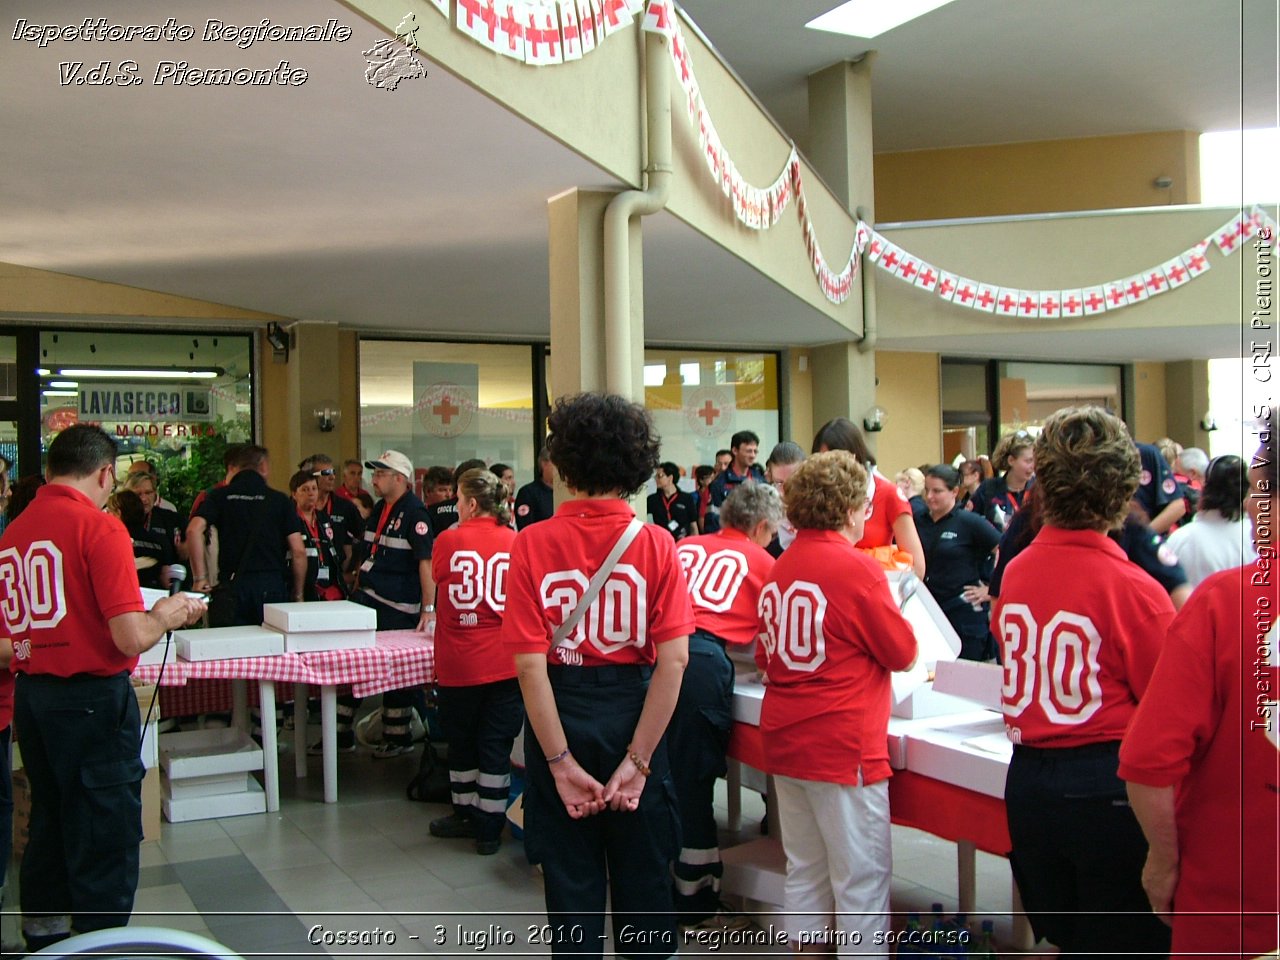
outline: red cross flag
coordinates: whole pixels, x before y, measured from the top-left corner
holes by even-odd
[[[494,4],[495,0],[458,0],[456,8],[456,24],[458,29],[482,45],[492,49],[497,49],[496,37],[497,29],[497,15]]]
[[[1038,291],[1024,291],[1019,291],[1019,299],[1017,312],[1018,316],[1024,319],[1029,319],[1039,317],[1039,303],[1040,295]]]
[[[1089,316],[1105,312],[1107,304],[1104,288],[1096,286],[1082,289],[1083,314]]]
[[[589,53],[597,46],[600,16],[599,0],[576,0],[578,17],[581,33],[580,37],[583,53]]]
[[[1168,289],[1169,284],[1168,279],[1163,271],[1160,267],[1154,267],[1145,272],[1143,276],[1143,283],[1149,296],[1154,296],[1164,292]]]
[[[977,283],[962,277],[957,277],[955,290],[952,301],[965,307],[974,308],[977,295]]]
[[[1057,319],[1061,313],[1061,298],[1060,291],[1037,291],[1036,295],[1038,300],[1038,317],[1046,319]]]
[[[1224,255],[1229,255],[1236,250],[1248,232],[1247,222],[1243,213],[1241,213],[1213,233],[1212,239]]]
[[[671,0],[649,0],[642,25],[644,30],[651,32],[656,32],[669,37],[675,33],[675,27],[674,12],[671,5]]]
[[[558,11],[561,28],[563,60],[567,62],[580,59],[583,52],[581,37],[581,29],[578,17],[576,0],[558,0]]]
[[[1063,317],[1074,318],[1083,315],[1083,292],[1079,289],[1069,289],[1061,291],[1060,298],[1061,313]]]
[[[957,293],[959,279],[956,275],[943,271],[939,271],[939,275],[935,290],[938,296],[943,299],[951,302]]]
[[[996,302],[1000,292],[997,286],[976,282],[973,304],[974,309],[989,313],[993,313],[996,309]]]
[[[1135,304],[1145,300],[1150,296],[1147,286],[1146,279],[1146,275],[1135,275],[1123,281],[1129,304]]]
[[[499,7],[502,11],[497,23],[498,35],[497,49],[500,54],[525,62],[525,26],[527,22],[527,4],[522,0],[508,0]]]
[[[1193,278],[1199,276],[1210,269],[1210,264],[1202,248],[1197,246],[1183,253],[1181,258],[1187,269],[1189,276]]]
[[[628,0],[601,0],[602,13],[605,36],[609,36],[630,26],[633,20],[633,16],[630,10]]]
[[[1019,312],[1018,308],[1020,295],[1020,290],[1009,288],[998,288],[994,312],[1004,316],[1017,316]]]
[[[939,276],[938,271],[931,265],[925,262],[921,261],[919,265],[919,272],[915,280],[916,286],[929,292],[933,292],[937,288]]]
[[[877,264],[886,271],[896,274],[903,259],[904,254],[902,250],[890,242],[882,239],[883,248]]]
[[[1181,257],[1175,257],[1164,263],[1158,268],[1166,278],[1169,289],[1174,289],[1188,282],[1190,275]]]
[[[1103,285],[1103,290],[1106,303],[1105,308],[1109,310],[1115,310],[1127,305],[1128,301],[1125,289],[1126,281],[1122,280],[1114,280]]]
[[[632,16],[639,14],[646,8],[646,0],[628,0],[628,8]]]
[[[525,41],[526,63],[535,66],[552,65],[562,63],[560,26],[557,17],[557,6],[552,3],[530,4],[526,18]]]
[[[875,263],[878,261],[885,251],[887,242],[879,235],[873,231],[871,231],[865,253],[870,262]]]
[[[919,273],[920,261],[915,257],[903,251],[901,261],[897,264],[896,272],[899,278],[913,285]]]
[[[872,229],[862,220],[858,220],[858,227],[854,231],[854,249],[860,253],[867,249],[867,244],[872,242]]]

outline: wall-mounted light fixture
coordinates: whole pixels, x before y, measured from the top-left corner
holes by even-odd
[[[326,402],[314,409],[313,414],[316,418],[318,429],[325,433],[333,431],[336,425],[340,421],[342,413],[337,404]]]
[[[278,363],[287,363],[290,345],[289,333],[277,322],[271,322],[267,325],[266,338],[273,350],[273,360]]]
[[[1201,429],[1207,432],[1211,432],[1219,429],[1216,420],[1211,411],[1206,413],[1200,422]]]
[[[864,429],[868,432],[880,432],[883,428],[885,420],[887,415],[885,410],[878,405],[874,405],[866,411],[863,417],[863,423]]]

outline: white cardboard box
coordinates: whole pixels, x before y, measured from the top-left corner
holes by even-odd
[[[233,626],[229,627],[175,631],[173,635],[179,657],[188,661],[220,660],[279,655],[285,653],[283,633],[258,626]]]
[[[150,769],[158,765],[158,721],[153,721],[145,725],[140,750],[140,756],[145,769]]]
[[[780,840],[770,837],[766,837],[720,851],[724,870],[721,882],[721,890],[726,893],[773,905],[782,906],[784,902],[784,888],[786,872],[786,856]]]
[[[166,790],[162,798],[162,807],[165,818],[172,823],[215,818],[266,813],[266,800],[264,790],[255,780],[251,780],[250,790],[242,793],[181,799],[171,797]],[[165,786],[162,782],[162,791]]]
[[[733,720],[755,726],[759,726],[761,709],[766,686],[757,680],[754,671],[749,673],[740,672],[736,674],[732,710]]]
[[[969,703],[963,701],[965,712],[946,715],[945,724],[934,717],[910,719],[890,716],[887,730],[890,766],[894,769],[907,769],[907,739],[911,734],[938,728],[946,724],[986,723],[991,720],[993,715],[988,711],[975,711]]]
[[[171,662],[177,657],[177,646],[176,641],[167,641],[163,638],[157,644],[139,656],[138,665],[154,665],[158,666],[166,661]]]
[[[242,772],[263,769],[263,751],[243,732],[233,727],[164,734],[159,737],[160,761],[162,768],[170,780]]]
[[[935,717],[970,712],[974,710],[975,705],[972,701],[938,692],[936,682],[922,685],[900,702],[891,704],[891,713],[893,717],[905,719],[915,719]]]
[[[907,738],[907,770],[996,798],[1003,798],[1008,767],[1012,754],[1012,744],[1007,740],[1002,717],[988,714],[988,719],[943,725],[913,731]]]
[[[376,610],[350,601],[330,602],[298,602],[265,604],[263,610],[263,626],[275,628],[283,633],[305,633],[353,630],[372,631],[377,627]]]
[[[164,777],[163,781],[165,794],[175,800],[180,800],[219,795],[229,795],[247,792],[253,779],[247,771],[228,774],[222,774],[175,779]]]
[[[303,653],[332,650],[352,649],[373,647],[376,643],[376,630],[337,630],[314,632],[288,632],[283,634],[284,638],[285,651],[292,653]]]
[[[972,702],[996,711],[1002,711],[1003,668],[1000,664],[959,660],[937,663],[934,690],[940,694],[946,694]]]

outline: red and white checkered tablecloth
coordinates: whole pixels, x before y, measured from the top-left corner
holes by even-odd
[[[388,690],[427,684],[434,679],[433,641],[426,635],[412,630],[379,632],[374,647],[247,658],[190,662],[175,658],[166,663],[161,677],[159,665],[139,665],[132,676],[143,683],[162,683],[162,713],[171,716],[223,711],[230,709],[229,683],[215,681],[268,679],[281,683],[350,686],[356,696],[368,696]],[[249,690],[250,703],[256,703],[256,686]],[[190,679],[202,682],[188,686]]]

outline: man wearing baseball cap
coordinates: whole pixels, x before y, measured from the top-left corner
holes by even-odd
[[[365,462],[365,467],[372,470],[372,485],[380,499],[367,520],[354,600],[376,610],[378,630],[416,629],[426,632],[435,615],[435,586],[431,571],[432,540],[428,510],[412,490],[414,468],[407,455],[389,449],[373,460]],[[412,751],[410,720],[416,690],[402,689],[383,694],[383,742],[374,749],[374,758],[392,758]]]

